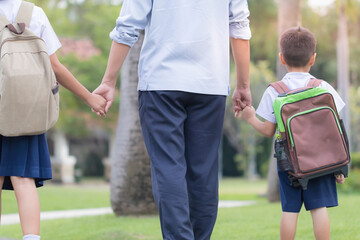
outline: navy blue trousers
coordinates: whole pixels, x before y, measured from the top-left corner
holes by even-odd
[[[226,98],[225,96],[197,94],[177,91],[144,91],[139,93],[139,110],[141,126],[146,147],[151,160],[152,187],[155,201],[158,206],[163,239],[168,240],[205,240],[210,238],[217,217],[218,199],[218,149],[221,138]]]

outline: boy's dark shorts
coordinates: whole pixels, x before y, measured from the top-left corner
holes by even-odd
[[[282,212],[293,212],[297,213],[300,212],[303,202],[307,211],[323,207],[333,207],[338,205],[337,193],[336,184],[336,180],[334,174],[331,174],[309,180],[307,190],[302,190],[301,187],[297,188],[291,187],[287,172],[278,171],[279,179],[280,195],[282,207]]]

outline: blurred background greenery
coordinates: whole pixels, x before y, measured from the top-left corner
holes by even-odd
[[[63,48],[67,46],[66,41],[74,42],[87,39],[98,52],[85,58],[81,57],[81,50],[76,48],[72,51],[59,51],[58,55],[62,63],[66,65],[77,78],[83,84],[91,91],[95,89],[101,81],[106,65],[111,42],[108,36],[110,31],[114,28],[116,19],[121,8],[121,1],[99,0],[76,1],[72,0],[35,0],[34,3],[42,7],[46,13],[56,33],[63,43]],[[116,100],[106,118],[99,118],[90,111],[84,103],[66,90],[61,89],[61,113],[56,128],[66,133],[70,143],[70,153],[75,155],[79,160],[79,165],[85,176],[103,176],[103,168],[101,159],[109,154],[110,141],[114,136],[117,122],[119,103],[119,93]],[[253,0],[248,1],[251,14],[250,18],[252,31],[251,48],[251,87],[254,107],[256,107],[268,83],[276,80],[276,64],[278,53],[277,47],[278,31],[278,2],[274,0]],[[232,117],[231,102],[228,101],[222,148],[223,160],[221,175],[228,176],[249,177],[249,167],[250,161],[254,162],[255,169],[250,175],[255,175],[261,178],[266,177],[272,145],[272,139],[267,139],[261,136],[251,129],[249,125]],[[327,81],[337,88],[337,62],[336,47],[338,27],[339,1],[334,2],[318,7],[311,6],[308,1],[303,0],[301,6],[302,26],[310,29],[315,35],[318,41],[317,52],[317,61],[310,74]],[[360,21],[357,13],[360,5],[359,1],[352,1],[344,0],[347,7],[346,13],[348,17],[348,34],[350,53],[350,96],[352,153],[360,152],[359,140],[360,103],[360,65],[357,57],[360,53]],[[95,143],[100,145],[99,150],[90,152],[81,146]],[[232,64],[231,71],[231,83],[234,84],[235,72]],[[98,166],[92,170],[87,168],[94,165]],[[355,153],[353,159],[357,162]]]
[[[258,204],[245,208],[219,209],[219,217],[213,235],[213,239],[278,239],[278,228],[281,211],[279,204],[274,205],[265,200],[268,169],[273,145],[273,141],[258,134],[247,124],[233,117],[231,99],[228,98],[223,135],[220,151],[221,171],[220,200],[256,200]],[[331,1],[303,0],[290,0],[294,2],[301,2],[301,21],[303,26],[311,30],[317,38],[317,61],[310,73],[317,77],[325,80],[337,88],[341,80],[338,79],[338,59],[337,46],[341,12],[342,8],[346,16],[348,46],[349,50],[349,98],[352,162],[350,178],[340,188],[340,207],[329,210],[332,221],[332,235],[334,239],[359,239],[357,208],[360,194],[360,78],[360,66],[358,58],[360,51],[360,0],[335,0]],[[70,154],[76,157],[76,173],[80,172],[76,179],[84,184],[77,186],[63,186],[51,185],[39,191],[42,211],[47,211],[82,208],[110,207],[108,184],[104,184],[104,174],[106,167],[103,160],[110,156],[111,149],[114,145],[121,97],[118,89],[115,101],[106,118],[98,118],[86,105],[63,87],[60,92],[60,118],[55,127],[47,133],[50,151],[54,153],[53,135],[57,132],[62,132],[68,141]],[[33,0],[33,2],[44,9],[63,46],[57,53],[60,60],[77,78],[82,84],[92,91],[98,86],[104,73],[111,44],[109,36],[121,9],[121,0]],[[250,22],[253,37],[251,41],[251,65],[250,75],[253,104],[256,108],[263,93],[269,83],[277,80],[278,33],[279,4],[286,0],[248,0],[251,15]],[[161,234],[157,217],[123,217],[116,219],[113,215],[75,220],[55,220],[42,223],[42,232],[46,239],[160,239]],[[310,215],[301,214],[297,239],[312,239]],[[3,197],[3,214],[16,213],[16,204],[13,194],[5,193]],[[11,237],[21,237],[19,225],[1,227],[2,234]],[[230,81],[233,89],[235,82],[234,64],[232,60]]]

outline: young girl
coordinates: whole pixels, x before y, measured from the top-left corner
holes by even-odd
[[[51,165],[45,133],[43,134],[30,136],[8,137],[0,136],[0,201],[1,199],[1,189],[14,190],[17,201],[22,231],[24,236],[23,239],[31,240],[40,238],[39,234],[40,230],[40,209],[38,196],[36,188],[42,186],[44,180],[48,180],[52,178]],[[41,8],[34,6],[29,28],[37,35],[45,41],[50,59],[57,81],[62,85],[84,101],[88,105],[99,115],[105,115],[105,106],[106,102],[104,98],[98,95],[92,94],[74,78],[74,76],[60,63],[55,53],[59,49],[61,45],[47,17]],[[7,18],[10,22],[14,22],[22,2],[21,0],[0,0],[0,14]]]

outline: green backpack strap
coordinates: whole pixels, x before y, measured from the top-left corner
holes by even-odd
[[[268,85],[272,87],[280,94],[290,91],[290,90],[282,81],[278,81],[276,82],[271,83]]]
[[[311,78],[313,79],[310,79],[307,85],[307,87],[312,87],[314,88],[319,86],[323,80],[319,79]]]
[[[286,84],[281,81],[277,81],[277,82],[270,83],[269,86],[273,87],[279,94],[279,95],[286,92],[289,92],[290,90],[286,85]],[[279,127],[279,123],[277,123],[276,138],[278,141],[283,137],[280,131]]]
[[[29,2],[24,1],[23,0],[19,9],[18,14],[15,20],[15,23],[25,23],[26,27],[29,27],[32,15],[32,11],[33,11],[34,4]]]

